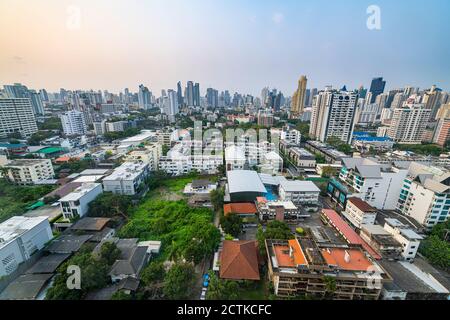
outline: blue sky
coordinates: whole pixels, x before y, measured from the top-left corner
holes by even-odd
[[[22,81],[31,87],[57,90],[61,87],[69,88],[122,90],[125,86],[135,91],[139,83],[143,83],[159,94],[161,89],[174,88],[178,79],[184,83],[188,80],[200,82],[203,93],[209,86],[219,89],[259,94],[263,86],[275,87],[290,95],[295,88],[297,80],[301,74],[306,74],[309,80],[308,87],[322,88],[326,85],[354,87],[361,85],[368,86],[372,77],[383,76],[389,88],[411,85],[423,88],[436,84],[445,90],[450,90],[450,24],[448,20],[450,12],[450,0],[388,0],[311,0],[307,1],[207,0],[168,0],[162,1],[126,0],[35,0],[1,0],[0,5],[0,41],[3,47],[0,53],[0,84]],[[378,5],[381,11],[381,30],[369,30],[366,26],[367,15],[366,10],[369,5]],[[80,12],[77,27],[67,27],[73,16],[74,8]]]

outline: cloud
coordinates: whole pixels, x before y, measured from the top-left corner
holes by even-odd
[[[284,15],[283,14],[279,12],[275,12],[272,16],[272,21],[276,24],[280,24],[282,23],[284,19]]]

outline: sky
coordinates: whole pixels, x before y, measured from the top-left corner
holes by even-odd
[[[427,88],[434,84],[445,90],[450,90],[450,24],[448,20],[450,12],[450,0],[298,0],[294,1],[232,0],[0,0],[0,85],[20,82],[34,89],[46,88],[50,92],[62,89],[106,89],[113,92],[121,91],[126,87],[135,92],[141,82],[157,94],[163,89],[176,88],[177,81],[182,81],[183,87],[188,79],[199,83],[203,94],[207,87],[259,95],[264,86],[275,87],[290,96],[296,88],[298,78],[305,73],[308,79],[308,87],[322,88],[327,85],[339,88],[345,85],[349,88],[368,87],[373,77],[384,76],[387,88],[396,88],[408,85]],[[369,29],[366,22],[373,15],[366,10],[374,4],[380,9],[380,29]]]

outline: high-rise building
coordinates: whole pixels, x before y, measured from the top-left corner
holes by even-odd
[[[139,89],[138,98],[139,108],[146,110],[151,108],[152,103],[151,102],[152,98],[152,94],[149,90],[148,88],[141,84],[140,86],[139,84]]]
[[[12,85],[4,85],[4,89],[6,93],[9,98],[29,98],[31,102],[35,115],[44,115],[44,107],[41,98],[39,94],[37,94],[35,90],[29,90],[26,86],[19,83],[16,83]]]
[[[41,99],[43,102],[47,102],[49,101],[49,97],[47,92],[46,89],[40,89],[39,92]]]
[[[40,95],[34,90],[30,90],[29,92],[29,96],[31,101],[32,107],[33,105],[33,110],[36,115],[43,115],[44,113],[44,106]]]
[[[422,140],[428,121],[430,118],[431,110],[426,108],[423,104],[418,104],[408,99],[407,101],[402,107],[394,109],[390,126],[388,132],[388,136],[396,142],[398,143],[413,144],[420,144]]]
[[[294,116],[300,116],[303,111],[305,107],[305,101],[306,91],[307,79],[305,75],[301,76],[298,82],[298,87],[296,91],[294,93],[292,98],[291,109],[291,114]]]
[[[207,88],[207,92],[206,96],[207,100],[207,106],[213,108],[217,108],[219,105],[219,101],[218,90],[216,90],[212,88]]]
[[[199,83],[195,83],[194,88],[193,103],[194,103],[193,105],[197,107],[200,106],[200,90]]]
[[[381,77],[377,78],[373,78],[371,84],[369,91],[372,94],[371,97],[370,103],[374,103],[378,95],[383,93],[385,88],[386,81],[383,81],[383,78]]]
[[[23,137],[29,137],[33,134],[38,131],[35,117],[31,103],[30,98],[0,98],[0,137],[4,138],[15,133],[19,133]]]
[[[194,85],[192,81],[188,81],[187,84],[185,92],[185,102],[187,105],[188,106],[194,106]]]
[[[450,139],[450,104],[443,104],[439,109],[436,116],[437,123],[434,131],[433,142],[439,145],[444,146]]]
[[[431,109],[430,119],[432,122],[435,118],[440,106],[441,96],[441,94],[442,90],[434,85],[423,95],[423,101],[422,101],[427,109]]]
[[[182,82],[178,81],[177,86],[177,99],[178,107],[180,108],[183,104],[183,95],[182,90],[181,83]]]
[[[310,133],[311,138],[325,142],[330,138],[333,137],[337,138],[346,143],[350,143],[355,123],[355,117],[358,95],[353,92],[332,90],[328,88],[324,91],[322,91],[314,97],[310,128]]]
[[[84,114],[82,112],[75,110],[71,110],[60,116],[61,121],[64,133],[67,135],[84,135],[87,131],[87,127]]]

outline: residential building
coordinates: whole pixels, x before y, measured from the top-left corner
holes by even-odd
[[[261,221],[274,220],[282,221],[287,220],[293,220],[311,216],[307,213],[302,213],[301,208],[296,206],[292,201],[280,201],[276,200],[272,201],[268,201],[265,197],[258,197],[256,201],[256,206],[259,214],[259,218]]]
[[[370,205],[378,209],[389,210],[393,210],[397,207],[397,203],[404,180],[408,173],[408,169],[401,166],[397,166],[390,163],[378,163],[375,159],[363,158],[345,158],[342,160],[343,166],[339,174],[339,178],[330,180],[327,187],[327,193],[341,206],[345,208],[347,198],[351,197],[357,197],[365,201]]]
[[[265,242],[268,265],[268,276],[273,285],[274,293],[281,297],[293,297],[301,295],[307,295],[321,297],[328,294],[330,299],[353,300],[378,300],[384,283],[393,281],[378,263],[367,257],[360,247],[356,246],[339,247],[316,244],[313,240],[305,238],[299,239],[285,240],[267,239]],[[327,289],[327,283],[331,277],[336,288],[331,292]]]
[[[225,240],[223,243],[223,247],[220,253],[220,263],[219,276],[221,279],[236,280],[253,280],[255,281],[260,280],[259,265],[257,250],[257,242],[248,240],[244,241],[239,241]]]
[[[106,127],[106,131],[109,132],[122,132],[126,130],[126,129],[130,127],[130,125],[129,121],[117,121],[111,122],[107,121],[105,125]]]
[[[106,120],[102,120],[100,121],[94,121],[93,123],[94,131],[96,135],[103,135],[107,132],[106,125]]]
[[[89,210],[89,203],[96,199],[103,191],[101,183],[83,183],[83,184],[70,193],[63,197],[59,200],[61,208],[62,213],[65,220],[71,220],[77,217],[82,217],[86,215]]]
[[[394,239],[394,237],[387,231],[382,226],[373,224],[367,224],[362,226],[362,228],[360,231],[360,235],[363,240],[379,254],[381,255],[383,259],[392,260],[397,260],[401,259],[402,247],[401,243]]]
[[[399,220],[389,218],[385,220],[384,229],[392,235],[393,235],[394,239],[398,241],[402,246],[402,252],[401,254],[405,260],[409,261],[413,261],[417,253],[420,243],[423,238],[422,236],[418,235],[415,231],[401,223]]]
[[[131,162],[141,162],[149,165],[149,171],[154,171],[158,170],[159,164],[159,160],[162,155],[162,145],[158,143],[150,143],[138,148],[134,149],[127,154],[124,161]]]
[[[217,184],[205,179],[196,179],[189,183],[185,186],[184,191],[183,193],[188,195],[199,194],[208,194],[212,191],[217,189]]]
[[[227,171],[234,170],[241,170],[245,169],[247,160],[245,156],[245,152],[243,147],[233,145],[225,148],[225,167]]]
[[[377,213],[377,210],[364,201],[359,198],[355,197],[351,197],[347,199],[347,204],[345,209],[342,213],[345,218],[355,227],[360,230],[364,225],[374,225]]]
[[[294,145],[299,145],[301,142],[301,135],[300,131],[297,130],[292,128],[284,128],[281,132],[281,140],[284,140]]]
[[[5,164],[4,167],[6,170],[6,175],[9,180],[14,183],[26,185],[31,184],[35,184],[44,180],[53,179],[54,175],[53,167],[50,159],[14,159]]]
[[[43,248],[53,237],[49,221],[47,217],[31,217],[15,216],[0,224],[0,277],[7,276],[16,270],[19,264],[29,259],[35,253]]]
[[[339,91],[327,89],[327,90],[319,92],[314,98],[312,115],[309,134],[311,138],[324,142],[325,142],[332,137],[337,138],[346,143],[351,143],[352,134],[356,120],[355,116],[357,105],[357,100],[358,96],[355,92]]]
[[[302,206],[310,205],[314,206],[318,204],[319,198],[320,189],[311,181],[290,180],[285,180],[280,182],[279,189],[279,195],[281,200],[286,201],[291,201],[297,205],[304,205]]]
[[[425,164],[420,164],[413,161],[410,166],[408,175],[402,181],[402,188],[398,200],[397,209],[401,211],[404,215],[411,217],[427,228],[431,228],[438,223],[446,221],[450,215],[450,173],[445,170]]]
[[[236,202],[232,203],[224,204],[223,208],[223,212],[225,216],[233,215],[237,215],[243,217],[243,218],[248,217],[255,217],[255,216],[258,212],[258,211],[254,203],[248,202]]]
[[[305,107],[305,98],[306,92],[307,80],[306,76],[302,75],[298,81],[298,87],[296,91],[294,93],[292,97],[291,108],[291,112],[292,116],[298,116],[302,114]]]
[[[450,118],[446,119],[439,119],[437,123],[433,134],[433,138],[432,139],[433,143],[437,144],[441,146],[445,146],[450,139]]]
[[[423,104],[418,104],[411,102],[411,98],[400,108],[394,109],[390,126],[387,135],[397,143],[412,144],[420,144],[422,140],[431,112],[431,110],[426,108]]]
[[[292,161],[295,166],[302,169],[307,169],[314,170],[316,165],[316,157],[312,154],[303,148],[296,147],[292,147],[287,150],[287,154],[288,158]]]
[[[35,117],[30,99],[24,98],[0,98],[0,138],[6,138],[11,135],[17,133],[25,138],[29,138],[30,136],[38,131]]]
[[[66,135],[72,136],[73,135],[83,135],[87,133],[87,126],[83,112],[81,112],[76,110],[72,110],[60,115],[60,117],[64,133]]]
[[[134,195],[142,191],[142,187],[146,178],[148,177],[149,173],[149,164],[142,162],[125,162],[120,166],[114,169],[114,171],[108,176],[103,179],[103,186],[105,192],[112,192],[117,194],[130,195]]]
[[[257,117],[257,123],[259,126],[270,127],[272,126],[274,122],[274,118],[272,113],[268,111],[259,111]]]
[[[152,94],[147,87],[145,87],[142,83],[140,86],[139,84],[138,100],[139,108],[142,109],[147,110],[151,108],[152,104]]]
[[[344,153],[339,151],[328,145],[319,141],[313,141],[311,140],[306,142],[305,147],[308,150],[314,153],[324,157],[326,162],[332,164],[341,164],[342,160],[342,159],[350,157]]]

